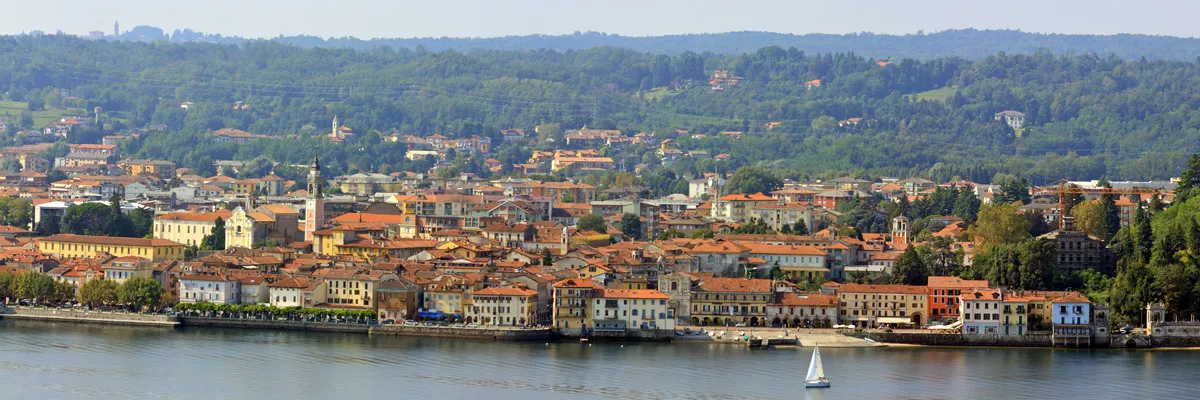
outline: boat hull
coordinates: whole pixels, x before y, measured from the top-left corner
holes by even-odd
[[[821,379],[823,380],[811,381],[805,381],[805,388],[829,388],[831,383],[827,380]]]

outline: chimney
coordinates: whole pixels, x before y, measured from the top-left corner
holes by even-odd
[[[1075,216],[1065,215],[1062,218],[1062,231],[1075,231]]]

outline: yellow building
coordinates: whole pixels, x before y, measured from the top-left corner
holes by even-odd
[[[251,248],[256,244],[266,240],[270,229],[275,225],[275,220],[265,213],[254,211],[248,212],[241,207],[232,210],[230,217],[226,220],[225,233],[225,249],[236,247]]]
[[[1028,331],[1029,315],[1029,308],[1030,302],[1028,298],[1014,295],[1008,295],[1003,298],[1002,304],[1001,325],[1001,334],[1018,336],[1023,335]]]
[[[920,326],[927,321],[924,315],[927,309],[927,295],[924,286],[892,285],[844,284],[839,287],[838,292],[840,311],[839,319],[844,323],[849,323],[861,327],[875,327],[881,325],[909,325]]]
[[[128,175],[134,176],[147,175],[156,175],[164,179],[170,179],[175,177],[175,168],[176,166],[173,162],[160,160],[135,160],[127,159],[119,162],[118,167]]]
[[[152,230],[154,238],[169,240],[191,246],[200,246],[205,236],[211,234],[216,225],[216,220],[219,218],[227,222],[233,214],[229,211],[223,210],[209,213],[175,212],[155,217]]]
[[[180,260],[184,258],[185,245],[171,240],[77,235],[71,234],[58,234],[37,240],[38,250],[44,253],[53,255],[60,258],[96,258],[99,251],[118,257],[133,256],[155,260]]]
[[[395,278],[395,275],[376,270],[371,271],[352,269],[330,269],[323,277],[327,285],[326,301],[330,306],[342,307],[372,308],[376,306],[374,301],[376,285],[382,278]]]
[[[578,329],[584,326],[592,326],[592,322],[590,317],[589,308],[593,292],[602,288],[592,280],[581,278],[569,278],[557,282],[553,285],[554,291],[553,315],[554,327],[562,329]]]
[[[691,316],[694,325],[734,326],[740,324],[747,326],[765,326],[768,307],[772,297],[771,279],[753,279],[708,277],[703,278],[691,294]]]

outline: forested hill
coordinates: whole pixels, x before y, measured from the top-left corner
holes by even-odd
[[[1077,53],[1113,54],[1125,59],[1153,59],[1194,60],[1200,55],[1200,39],[1129,34],[1113,35],[1077,35],[1032,33],[1010,30],[981,30],[967,29],[946,31],[929,34],[893,35],[864,33],[839,35],[829,34],[811,34],[799,35],[763,32],[740,32],[633,37],[592,32],[563,35],[535,35],[488,38],[406,38],[365,40],[349,37],[325,39],[311,36],[282,36],[270,39],[303,47],[336,47],[360,50],[380,48],[414,48],[421,46],[431,51],[452,50],[463,52],[473,49],[516,50],[580,50],[603,46],[625,48],[647,53],[676,55],[686,52],[728,54],[748,53],[767,46],[792,47],[811,53],[850,52],[868,57],[881,58],[889,57],[927,59],[942,57],[958,57],[977,59],[1001,52],[1028,54],[1044,48],[1056,54]],[[142,26],[124,35],[119,39],[138,41],[167,40],[174,42],[200,41],[229,44],[244,44],[248,39],[205,34],[187,30],[165,33],[161,29]]]
[[[529,133],[542,124],[656,133],[697,154],[731,154],[719,164],[707,156],[688,157],[668,166],[676,177],[759,164],[795,178],[851,173],[861,176],[923,176],[943,181],[955,176],[986,183],[999,173],[1018,175],[1039,183],[1061,179],[1162,179],[1178,175],[1191,154],[1200,151],[1200,64],[1188,61],[1142,60],[1093,55],[997,54],[975,60],[956,58],[879,60],[848,53],[812,53],[770,46],[738,56],[691,52],[671,57],[608,47],[571,52],[474,50],[470,51],[307,49],[270,42],[249,43],[243,46],[96,41],[55,35],[40,37],[0,37],[0,116],[16,128],[0,134],[0,147],[42,139],[13,134],[20,129],[41,129],[53,115],[100,108],[107,114],[102,131],[88,130],[70,135],[71,142],[99,142],[103,136],[154,125],[160,128],[127,145],[128,156],[166,159],[199,171],[211,170],[213,160],[266,158],[283,163],[305,163],[319,151],[331,172],[427,170],[430,165],[405,159],[403,143],[381,143],[380,135],[492,136],[498,150],[492,156],[506,166],[527,161],[532,149],[563,141],[549,132],[535,143],[502,143],[499,131],[519,127]],[[639,163],[653,169],[660,164],[653,147],[639,146],[610,154],[631,170]],[[319,139],[334,116],[360,134],[342,145]],[[270,137],[241,144],[213,141],[210,132],[230,127]],[[1024,127],[1016,131],[993,117],[1006,109],[1025,113]],[[456,159],[458,169],[489,175],[482,159]],[[709,82],[716,71],[727,71],[730,78]]]

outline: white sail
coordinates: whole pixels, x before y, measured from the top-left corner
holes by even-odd
[[[815,348],[811,360],[807,375],[805,379],[807,381],[814,381],[823,378],[824,374],[819,352],[819,348]]]

